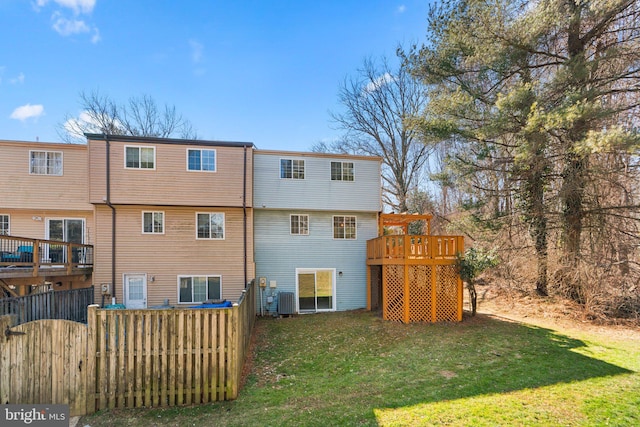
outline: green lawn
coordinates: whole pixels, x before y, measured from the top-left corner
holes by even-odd
[[[413,425],[508,426],[572,425],[587,426],[614,425],[623,426],[640,425],[640,343],[637,337],[610,337],[605,333],[553,330],[481,316],[460,323],[403,325],[384,321],[368,311],[306,315],[283,319],[259,319],[256,325],[256,349],[251,371],[237,400],[197,407],[103,412],[82,419],[79,424],[95,427],[120,425],[141,426],[307,426],[354,425],[409,426]]]

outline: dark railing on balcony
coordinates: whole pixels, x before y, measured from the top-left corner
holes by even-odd
[[[64,270],[69,274],[80,269],[93,267],[93,246],[82,244],[40,239],[35,239],[13,236],[0,235],[0,270],[11,268],[16,269],[33,269],[33,277],[38,276],[40,269],[53,269]]]
[[[439,236],[417,235],[386,235],[367,241],[367,259],[380,261],[385,260],[455,260],[456,254],[464,251],[464,240],[462,236]]]

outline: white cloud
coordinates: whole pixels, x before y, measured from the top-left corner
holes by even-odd
[[[63,36],[67,36],[86,33],[92,33],[91,42],[95,44],[101,40],[101,37],[98,28],[88,23],[80,15],[90,15],[95,7],[97,0],[35,0],[34,7],[36,11],[38,11],[49,4],[54,4],[55,10],[51,14],[52,27],[57,33]]]
[[[52,26],[56,32],[63,36],[68,36],[73,34],[84,33],[91,31],[89,27],[85,22],[81,20],[71,20],[64,17],[58,12],[55,12],[52,17],[53,22]]]
[[[406,10],[406,6],[404,5],[400,5],[397,9],[397,13],[401,13],[400,14],[405,12]]]
[[[9,80],[10,83],[13,84],[20,84],[24,83],[25,75],[22,73],[18,73],[20,74],[16,77]]]
[[[94,33],[91,39],[91,42],[94,44],[98,43],[101,39],[100,32],[97,27],[94,27]]]
[[[30,118],[37,118],[44,114],[44,109],[43,105],[39,104],[36,105],[26,104],[15,109],[10,116],[10,118],[18,120],[24,121]]]
[[[195,40],[190,40],[189,43],[191,50],[191,56],[192,60],[194,63],[198,63],[202,61],[203,57],[204,45],[201,43]]]
[[[96,118],[86,111],[82,111],[77,117],[70,118],[64,123],[63,127],[69,134],[76,135],[86,132],[91,133],[101,133],[102,129],[99,122]],[[115,125],[121,127],[121,122],[117,121],[116,120]],[[108,122],[112,120],[107,117],[103,122]]]
[[[387,72],[373,81],[369,82],[364,89],[365,93],[370,93],[375,91],[394,80],[394,78],[391,74]]]
[[[52,0],[61,7],[64,7],[73,10],[74,14],[90,14],[93,10],[96,4],[96,0]],[[36,0],[36,6],[40,8],[44,7],[51,0]]]

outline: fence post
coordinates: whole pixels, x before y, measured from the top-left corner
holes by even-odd
[[[11,387],[10,383],[11,375],[10,362],[11,346],[3,343],[0,347],[0,403],[9,402],[9,399]],[[3,333],[7,328],[16,325],[16,316],[10,314],[8,315],[0,316],[0,329]]]
[[[403,319],[404,323],[410,323],[410,292],[409,273],[409,269],[413,267],[409,265],[408,261],[411,255],[412,243],[412,236],[403,236],[404,242],[404,255],[402,269],[403,267]]]
[[[92,414],[96,412],[96,338],[97,310],[100,305],[94,304],[88,306],[87,313],[87,330],[86,371],[86,414]]]
[[[224,385],[226,389],[225,399],[235,399],[237,396],[237,377],[238,363],[237,359],[238,333],[238,304],[236,303],[229,311],[229,315],[227,318],[227,358],[226,363],[228,367],[228,373],[226,377],[226,384]]]

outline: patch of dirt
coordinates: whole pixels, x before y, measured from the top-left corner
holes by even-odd
[[[504,289],[496,286],[488,285],[484,286],[476,286],[478,297],[478,313],[484,314],[520,322],[533,324],[537,326],[551,328],[555,326],[570,330],[579,330],[606,334],[609,338],[640,339],[640,319],[616,319],[596,317],[587,312],[578,304],[572,301],[553,296],[545,297],[538,296],[534,293],[530,294],[515,290]],[[468,294],[465,290],[465,310],[469,310]]]
[[[445,370],[439,372],[440,375],[447,379],[450,379],[458,376],[455,372],[446,370]]]

